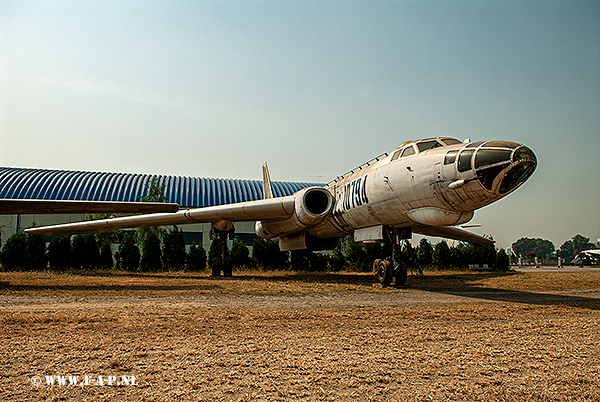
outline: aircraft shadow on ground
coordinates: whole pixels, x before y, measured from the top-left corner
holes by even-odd
[[[556,293],[552,291],[513,290],[481,286],[479,281],[492,278],[520,275],[516,272],[493,272],[482,274],[471,274],[473,273],[441,275],[433,277],[424,276],[420,277],[409,277],[408,288],[432,292],[459,296],[481,300],[539,305],[561,305],[600,310],[600,299],[596,298]]]
[[[409,275],[406,288],[411,289],[459,296],[482,300],[540,305],[561,305],[600,310],[600,299],[553,293],[541,291],[537,292],[525,290],[510,290],[487,287],[482,287],[478,282],[482,280],[515,275],[520,275],[516,272],[495,272],[474,274],[466,271],[463,275],[454,273],[448,275],[422,276],[417,277]],[[297,281],[307,283],[321,283],[344,284],[362,286],[372,286],[377,283],[377,279],[373,276],[363,273],[350,274],[328,273],[286,273],[286,274],[270,276],[242,275],[231,277],[230,280],[254,280],[268,282],[276,282]]]
[[[596,298],[561,294],[538,292],[507,290],[488,288],[478,288],[478,290],[453,292],[447,291],[438,292],[441,293],[466,297],[481,300],[527,304],[552,306],[559,305],[597,310],[600,310],[600,299]]]

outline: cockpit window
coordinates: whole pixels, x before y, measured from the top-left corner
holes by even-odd
[[[419,150],[419,152],[421,152],[438,147],[444,146],[441,143],[436,140],[430,140],[428,141],[424,141],[416,144]]]
[[[497,164],[503,162],[510,162],[512,150],[494,149],[480,149],[477,153],[475,157],[475,167],[478,168],[485,166]]]
[[[458,151],[456,150],[452,150],[447,153],[444,160],[444,165],[447,165],[452,164],[455,162]]]
[[[471,161],[474,150],[472,149],[467,149],[462,152],[459,156],[458,165],[458,170],[459,172],[463,172],[467,171],[471,169]]]
[[[529,148],[523,147],[517,149],[514,153],[513,157],[513,161],[516,162],[523,159],[530,159],[534,161],[536,161],[536,156]]]
[[[415,151],[413,147],[411,146],[408,147],[403,150],[401,157],[409,156],[415,154]]]
[[[442,138],[441,140],[444,144],[448,145],[452,145],[461,144],[462,142],[456,139],[452,138]]]
[[[484,143],[482,141],[478,141],[476,142],[472,142],[467,145],[466,148],[475,148],[479,146]]]
[[[401,150],[397,150],[397,152],[396,150],[392,156],[391,161],[393,161],[397,160],[400,154]]]

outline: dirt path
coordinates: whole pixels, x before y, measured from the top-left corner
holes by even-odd
[[[117,309],[133,307],[140,308],[198,308],[202,309],[213,308],[236,309],[275,309],[334,308],[404,306],[431,305],[450,303],[461,303],[477,301],[502,301],[514,303],[539,304],[570,304],[580,302],[600,302],[600,289],[582,289],[566,291],[508,291],[504,290],[457,292],[430,292],[399,289],[391,293],[383,294],[373,294],[369,293],[287,296],[214,297],[204,296],[132,297],[110,297],[94,298],[43,296],[0,296],[0,311],[27,311],[31,312],[81,310],[91,311],[109,309]]]
[[[485,401],[600,401],[600,341],[600,292],[595,280],[579,279],[586,286],[568,290],[498,290],[486,285],[480,290],[463,291],[402,289],[398,290],[357,287],[355,291],[292,295],[221,295],[216,291],[197,292],[193,289],[163,286],[159,283],[119,296],[101,287],[88,292],[63,286],[40,286],[34,278],[24,287],[15,279],[0,297],[0,400],[13,401],[278,401],[398,401],[452,400]],[[273,285],[259,282],[256,288]]]

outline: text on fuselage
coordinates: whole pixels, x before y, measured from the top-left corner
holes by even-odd
[[[366,185],[367,183],[367,175],[365,175],[356,179],[342,187],[341,197],[342,203],[341,201],[342,210],[348,210],[352,208],[358,207],[369,202],[367,195]]]

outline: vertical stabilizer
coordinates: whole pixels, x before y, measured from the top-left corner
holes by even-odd
[[[264,199],[268,199],[273,198],[273,194],[270,176],[267,165],[266,161],[265,161],[262,166],[263,182],[263,197]]]

